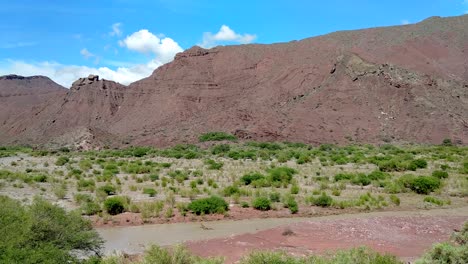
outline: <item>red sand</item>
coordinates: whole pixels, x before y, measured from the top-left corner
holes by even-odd
[[[463,216],[418,216],[404,217],[389,216],[381,217],[346,219],[298,223],[263,231],[253,234],[240,235],[227,238],[187,243],[188,247],[196,254],[203,256],[226,256],[226,263],[233,263],[253,250],[284,250],[295,255],[304,255],[362,246],[368,246],[380,252],[393,254],[406,261],[411,261],[419,257],[435,243],[447,240],[450,236],[454,229],[460,228],[468,218]],[[293,231],[293,235],[286,236],[282,233],[288,228]]]

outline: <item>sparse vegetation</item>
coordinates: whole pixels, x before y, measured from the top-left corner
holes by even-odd
[[[403,204],[407,207],[417,208],[441,204],[447,206],[463,203],[468,195],[468,180],[465,173],[468,173],[468,148],[454,145],[424,146],[413,145],[403,146],[384,145],[380,147],[365,145],[338,146],[327,144],[316,147],[298,143],[264,142],[229,142],[205,147],[183,144],[164,149],[141,147],[76,152],[71,150],[65,151],[33,150],[25,148],[6,148],[0,151],[0,156],[8,156],[9,160],[0,171],[0,187],[7,193],[19,193],[25,202],[31,200],[31,193],[41,195],[53,194],[52,199],[60,200],[66,206],[77,206],[82,214],[109,218],[106,201],[116,195],[120,197],[137,197],[138,202],[131,203],[123,199],[115,212],[126,211],[144,213],[147,222],[179,213],[191,217],[207,213],[202,210],[191,211],[188,207],[192,202],[216,195],[222,195],[240,209],[250,206],[261,210],[269,206],[259,206],[254,202],[259,198],[269,200],[270,208],[279,213],[284,210],[299,214],[309,214],[313,206],[326,207],[330,210],[373,210]],[[87,198],[80,201],[70,201],[65,198],[87,194]],[[223,138],[222,134],[214,133],[206,137],[212,140]],[[165,203],[163,208],[148,205],[157,202]],[[187,204],[184,208],[175,206],[181,203]],[[418,194],[432,197],[430,201]],[[23,152],[21,159],[13,157]]]
[[[203,134],[199,137],[199,141],[201,142],[212,141],[221,141],[225,140],[230,141],[234,141],[238,139],[233,135],[223,132],[210,132],[208,133]]]

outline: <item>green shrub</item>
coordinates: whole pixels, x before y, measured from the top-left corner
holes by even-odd
[[[125,206],[125,202],[123,197],[119,197],[115,196],[117,197],[113,197],[107,198],[104,202],[104,207],[107,212],[111,215],[116,215],[124,212]]]
[[[270,200],[273,202],[280,202],[280,193],[276,192],[271,192],[269,195]]]
[[[177,246],[173,248],[169,249],[162,248],[158,246],[152,245],[145,252],[143,256],[143,261],[140,263],[157,264],[220,264],[224,263],[223,259],[217,258],[202,258],[191,254],[189,250],[182,246]],[[128,263],[124,260],[120,261],[112,262],[112,264],[119,263]]]
[[[217,162],[211,159],[209,159],[205,161],[205,164],[208,165],[208,169],[213,170],[219,170],[223,167],[224,163],[222,162]]]
[[[212,197],[199,199],[193,201],[188,205],[188,209],[190,210],[197,215],[204,214],[225,213],[228,209],[228,203],[223,199],[219,197],[215,196],[210,196]]]
[[[256,197],[252,202],[252,207],[258,210],[265,211],[267,211],[271,209],[271,201],[266,197]]]
[[[312,199],[312,201],[311,201],[313,205],[323,207],[330,207],[333,203],[333,198],[330,196],[329,196],[324,192],[323,191],[321,195],[317,197]]]
[[[285,207],[289,208],[289,209],[292,214],[296,214],[299,211],[298,204],[294,198],[295,197],[288,197],[288,199],[286,199],[285,206]]]
[[[428,194],[433,191],[439,188],[441,184],[440,180],[437,178],[430,176],[420,176],[413,179],[410,184],[410,189],[419,194]]]
[[[95,181],[91,179],[87,180],[85,179],[81,179],[77,182],[78,190],[85,190],[94,191],[95,187]]]
[[[423,201],[429,203],[434,204],[440,206],[444,205],[444,201],[441,200],[435,197],[430,196],[426,196],[428,197],[425,197]]]
[[[235,185],[230,185],[232,186],[228,186],[224,188],[223,192],[224,196],[229,197],[235,194],[239,194],[240,192],[240,191],[239,187]]]
[[[159,180],[159,175],[157,174],[150,174],[149,176],[150,180],[154,182],[154,181]]]
[[[62,166],[69,162],[69,158],[65,156],[60,156],[57,160],[55,164],[57,166]]]
[[[241,203],[241,207],[244,208],[249,208],[249,203],[244,201],[242,202]]]
[[[0,263],[80,263],[76,256],[75,252],[79,252],[84,255],[99,255],[103,245],[103,241],[92,227],[91,222],[85,219],[75,211],[69,212],[40,198],[35,198],[30,206],[25,206],[14,200],[5,196],[0,196],[0,228],[1,232],[0,247]]]
[[[389,196],[391,197],[389,197],[392,202],[393,203],[398,206],[400,205],[400,198],[393,194],[391,195]]]
[[[293,175],[297,174],[296,170],[292,168],[283,166],[284,167],[276,167],[269,170],[269,180],[272,182],[278,182],[285,183],[289,184],[291,181],[293,177]]]
[[[114,186],[110,184],[106,184],[106,185],[99,187],[98,190],[103,192],[107,194],[108,195],[112,195],[116,194],[116,190],[115,186]]]
[[[231,148],[230,149],[230,145],[224,144],[220,144],[215,146],[214,146],[211,151],[213,155],[217,155],[224,154],[229,152]]]
[[[212,141],[221,141],[225,140],[234,141],[238,139],[233,135],[223,132],[210,132],[208,133],[203,134],[199,137],[199,141],[201,142]]]
[[[465,222],[464,226],[462,230],[453,234],[450,242],[446,242],[435,245],[429,252],[424,255],[422,259],[415,262],[418,264],[443,264],[448,263],[457,264],[468,263],[468,222]]]
[[[355,176],[350,182],[356,185],[366,186],[370,184],[371,182],[370,178],[366,174],[362,173],[360,173],[356,175]]]
[[[265,177],[265,176],[259,173],[255,172],[253,173],[251,173],[243,175],[240,180],[246,185],[248,185],[255,181],[266,178]]]
[[[339,181],[350,180],[354,178],[355,176],[354,174],[348,173],[339,173],[334,176],[334,180],[335,182]]]
[[[444,139],[442,142],[442,146],[453,146],[452,140],[448,138]]]
[[[437,178],[442,179],[448,178],[449,174],[448,176],[448,172],[439,170],[436,170],[432,172],[432,176]]]
[[[422,159],[417,159],[412,161],[411,160],[411,164],[415,166],[417,167],[415,168],[427,168],[428,163],[427,162],[426,160]]]
[[[155,189],[153,188],[144,188],[143,191],[144,194],[148,194],[150,198],[151,197],[154,197],[157,193]]]
[[[100,212],[101,212],[101,208],[99,204],[93,200],[92,201],[88,201],[82,204],[80,207],[82,214],[90,216],[90,215],[94,215]]]
[[[270,252],[254,251],[247,256],[241,259],[240,264],[318,264],[346,264],[350,263],[369,264],[403,264],[395,256],[387,255],[383,255],[365,247],[362,247],[349,250],[339,251],[333,254],[328,254],[324,256],[316,255],[304,257],[293,256],[282,251]]]
[[[47,175],[43,174],[40,174],[33,176],[33,181],[38,182],[46,182],[47,180]]]
[[[299,186],[295,184],[291,186],[291,188],[290,193],[293,194],[298,194],[300,190]]]
[[[385,160],[377,162],[377,165],[381,171],[385,172],[400,171],[404,171],[408,169],[408,165],[399,160],[393,159],[389,159],[391,160]]]
[[[370,180],[383,180],[389,177],[389,174],[378,170],[376,170],[367,175]]]

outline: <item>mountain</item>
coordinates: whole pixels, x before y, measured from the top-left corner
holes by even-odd
[[[468,140],[468,15],[448,18],[433,17],[412,25],[339,32],[298,41],[267,45],[244,45],[219,47],[204,49],[196,46],[176,55],[174,61],[159,68],[149,77],[126,86],[93,77],[78,80],[65,95],[58,94],[53,101],[43,103],[31,112],[23,112],[20,117],[0,125],[0,144],[77,144],[81,146],[120,146],[129,144],[165,146],[180,143],[194,143],[201,132],[224,131],[232,133],[245,140],[264,140],[297,141],[315,144],[324,143],[372,143],[395,142],[440,143],[445,137],[466,145]]]
[[[59,85],[48,78],[43,76],[36,76],[26,77],[15,75],[8,75],[4,76],[0,76],[0,127],[4,127],[8,123],[15,120],[21,113],[25,112],[29,115],[34,107],[46,102],[52,98],[60,97],[67,93],[67,89]]]

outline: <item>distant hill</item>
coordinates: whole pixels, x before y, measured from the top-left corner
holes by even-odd
[[[149,77],[126,86],[96,78],[78,80],[66,94],[55,84],[53,100],[31,102],[42,105],[13,118],[3,117],[0,127],[0,144],[43,144],[97,146],[119,146],[130,144],[163,146],[196,142],[199,134],[212,131],[226,131],[246,140],[266,140],[295,141],[315,144],[324,143],[373,143],[396,142],[440,143],[446,137],[463,144],[468,144],[468,15],[448,18],[433,17],[416,24],[410,25],[339,32],[294,42],[265,45],[245,45],[218,47],[209,50],[194,47],[176,55],[175,60],[159,68]],[[18,106],[17,100],[1,97],[10,109]],[[0,94],[4,88],[3,79],[0,83]],[[24,80],[9,80],[20,83]]]

